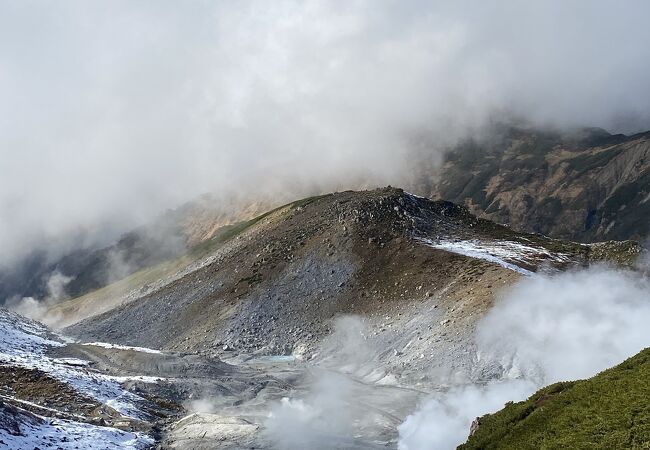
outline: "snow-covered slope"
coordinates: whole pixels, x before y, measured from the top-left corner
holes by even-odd
[[[153,444],[153,439],[138,433],[129,432],[107,427],[98,426],[86,423],[42,417],[16,407],[0,403],[0,444],[1,448],[16,449],[54,448],[61,449],[140,449],[145,448]]]
[[[7,368],[21,368],[34,370],[69,387],[82,398],[88,398],[115,411],[126,418],[146,420],[147,416],[138,405],[145,400],[123,388],[121,383],[129,379],[154,383],[157,379],[150,377],[118,377],[102,374],[89,367],[89,361],[73,358],[59,358],[48,356],[48,350],[65,346],[66,342],[60,337],[49,332],[43,325],[4,309],[0,309],[0,366]],[[90,419],[69,411],[61,412],[68,417],[76,417],[79,421],[56,419],[60,411],[8,395],[2,395],[0,402],[0,412],[2,423],[14,423],[14,427],[0,426],[0,442],[11,448],[32,448],[53,445],[58,448],[143,448],[154,442],[149,436],[138,432],[129,432],[83,422]],[[22,409],[27,407],[40,413],[55,416],[47,418]]]

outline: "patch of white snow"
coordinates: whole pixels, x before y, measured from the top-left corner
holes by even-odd
[[[90,346],[95,346],[109,349],[128,350],[140,352],[144,353],[157,354],[162,354],[162,352],[158,350],[141,347],[128,346],[116,344],[107,343],[99,342],[92,342],[88,343],[84,343],[81,345]]]
[[[415,238],[419,241],[430,247],[455,253],[474,258],[481,259],[498,264],[503,267],[525,275],[531,275],[535,273],[519,265],[519,264],[536,266],[540,261],[546,261],[565,262],[569,260],[567,255],[556,253],[552,253],[543,248],[534,247],[511,241],[496,241],[462,240],[440,240],[436,241],[426,238]]]

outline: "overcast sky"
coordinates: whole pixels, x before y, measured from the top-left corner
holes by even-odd
[[[4,261],[28,250],[39,239],[54,239],[63,232],[101,225],[127,227],[205,191],[254,193],[264,191],[341,187],[360,176],[378,183],[402,177],[410,151],[409,137],[424,130],[443,144],[501,113],[516,114],[537,124],[602,126],[612,131],[632,132],[650,127],[650,2],[644,1],[378,1],[115,1],[58,1],[0,0],[0,247]]]

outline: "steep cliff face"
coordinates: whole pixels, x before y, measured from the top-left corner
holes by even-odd
[[[650,199],[650,132],[632,136],[612,135],[600,129],[588,129],[570,135],[551,132],[510,128],[489,139],[468,141],[447,155],[446,159],[429,191],[430,195],[466,205],[476,215],[510,226],[514,229],[540,233],[558,238],[587,242],[615,239],[643,239],[649,235]]]

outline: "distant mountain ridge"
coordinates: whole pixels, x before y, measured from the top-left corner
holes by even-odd
[[[632,239],[644,240],[650,232],[650,132],[627,136],[619,134],[613,135],[599,128],[584,129],[570,134],[530,129],[504,127],[489,139],[467,141],[449,153],[430,186],[421,188],[430,196],[466,205],[477,216],[508,225],[517,230],[544,234],[552,237],[583,242]]]

